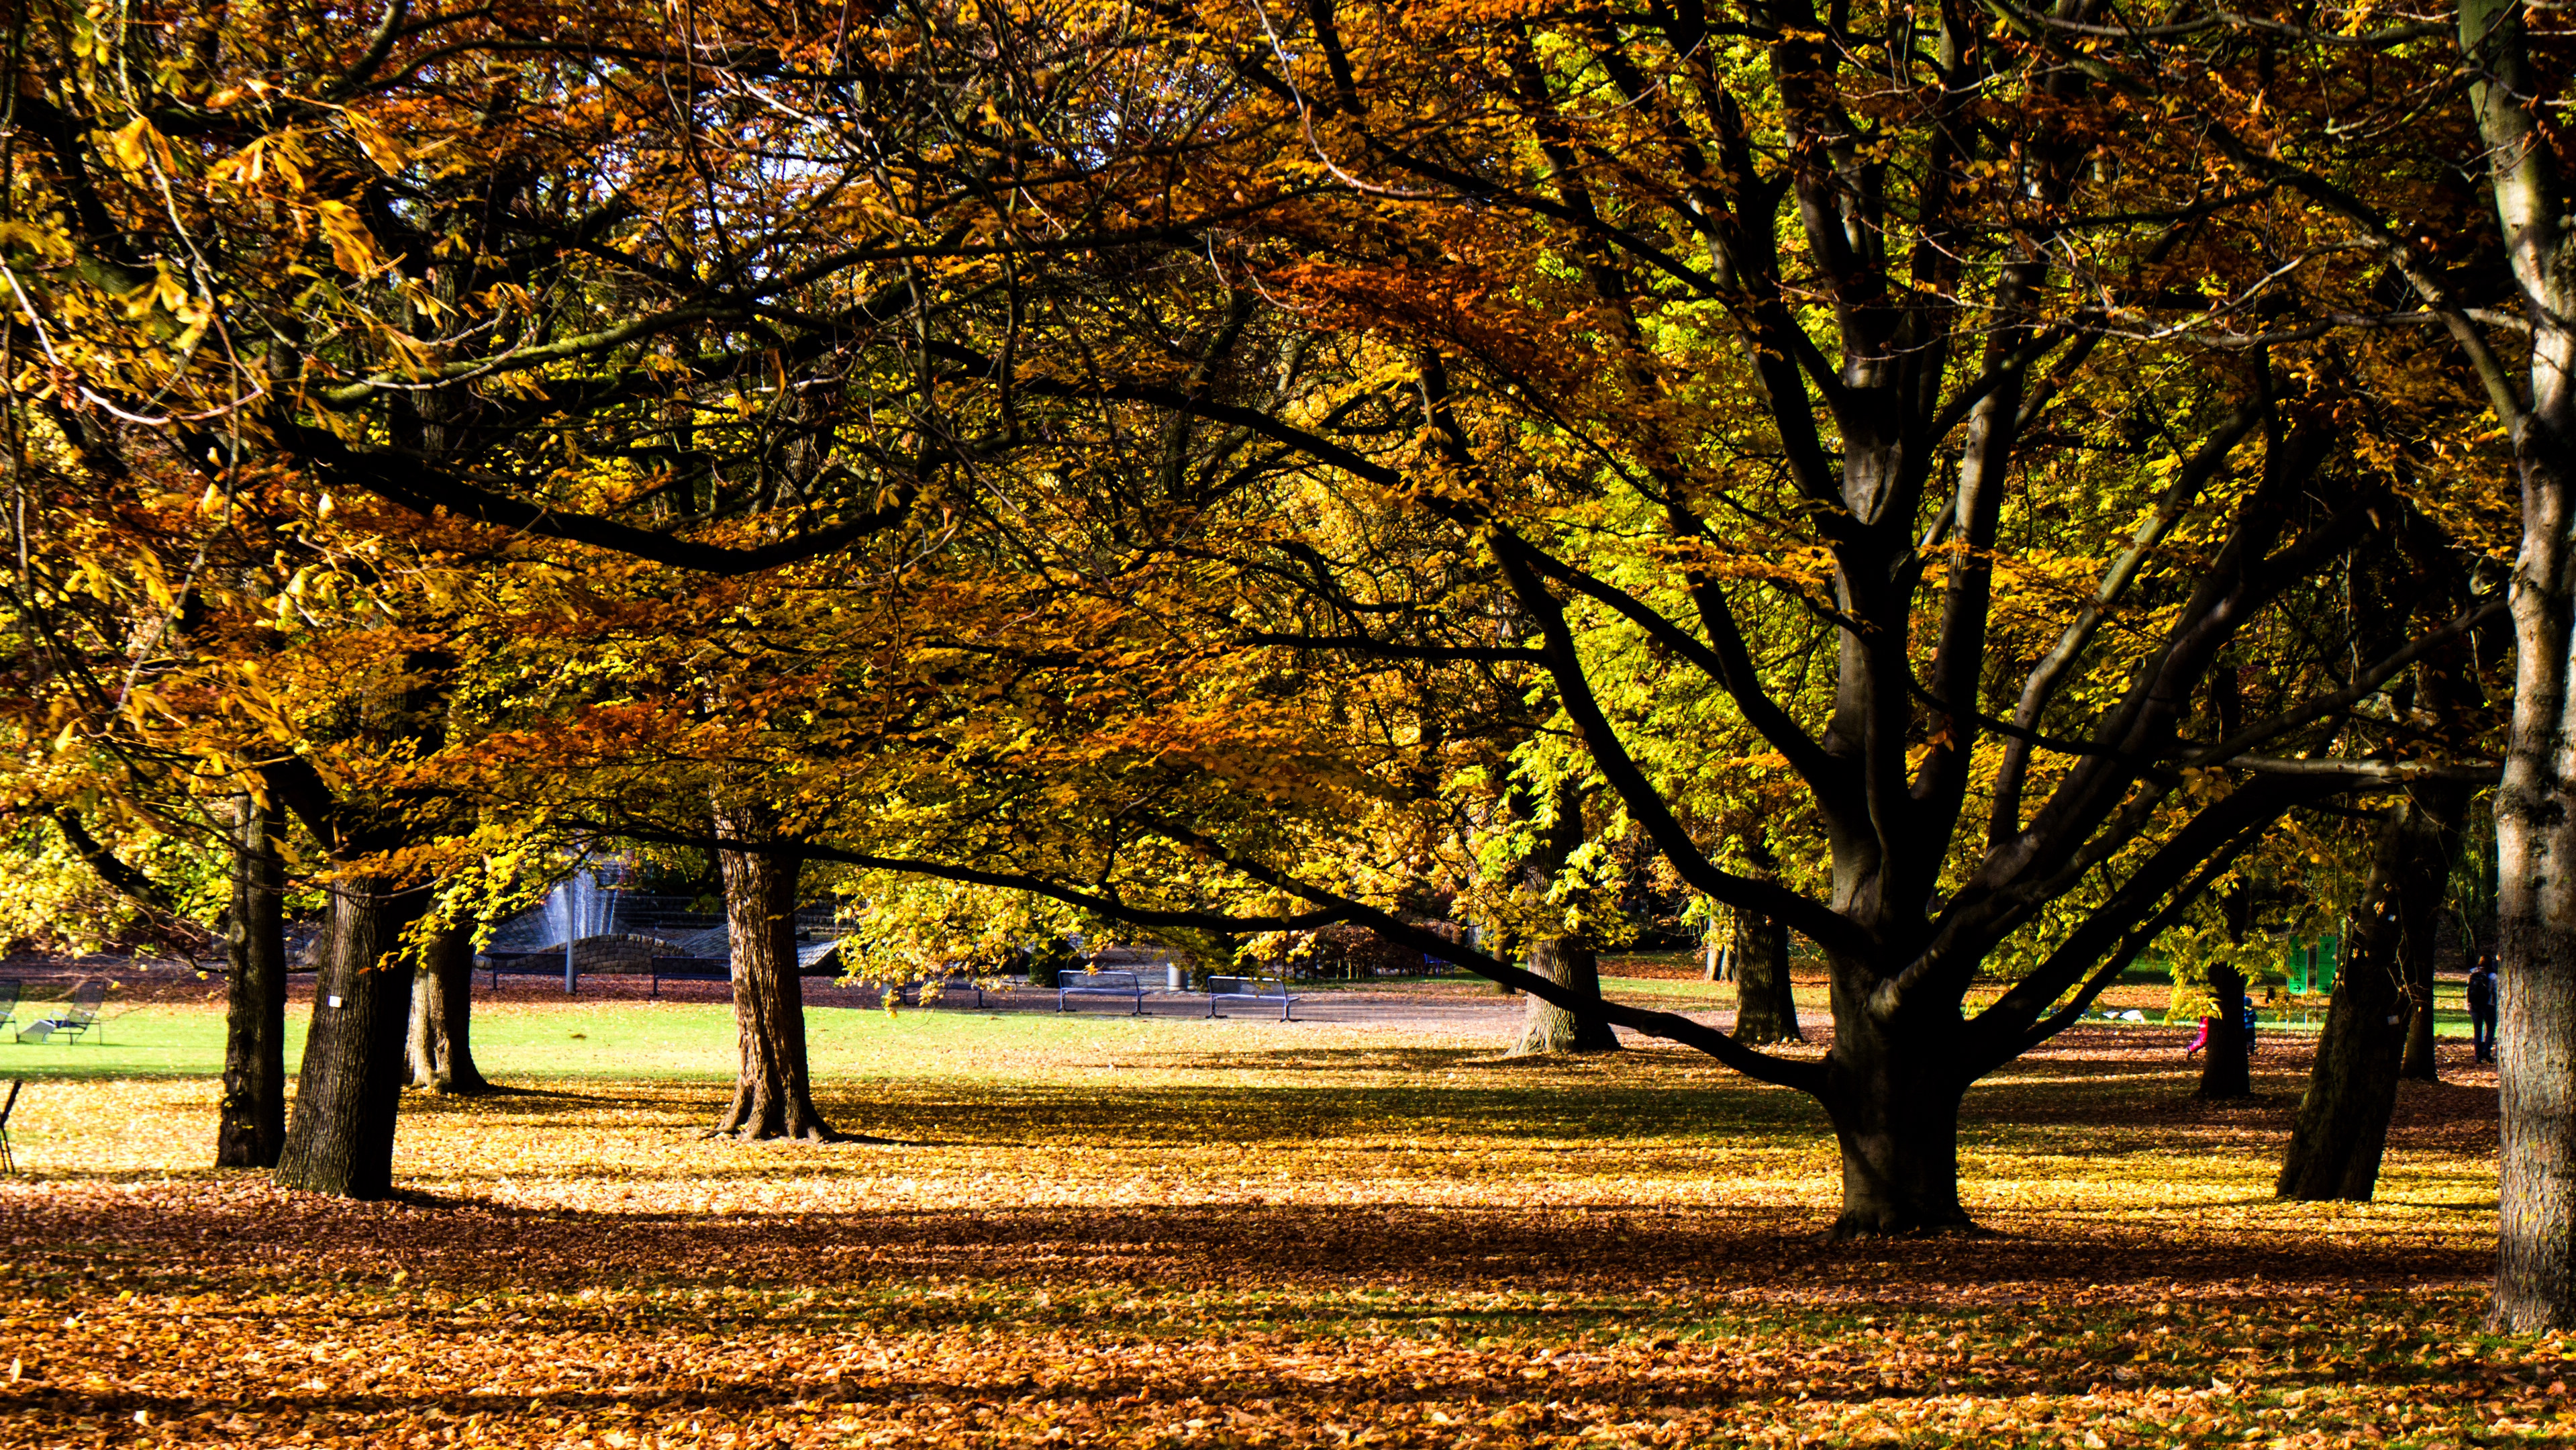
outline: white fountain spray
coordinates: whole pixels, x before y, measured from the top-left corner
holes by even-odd
[[[546,908],[547,927],[562,940],[565,957],[565,989],[569,994],[576,990],[575,944],[581,939],[612,934],[616,909],[616,895],[601,889],[595,872],[583,865],[550,891]]]

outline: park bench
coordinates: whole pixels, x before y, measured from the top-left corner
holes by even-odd
[[[32,1040],[42,1043],[58,1035],[75,1042],[98,1025],[107,987],[105,981],[89,978],[76,985],[69,1001],[58,1008],[49,1009],[50,1014],[17,1031],[16,1038],[20,1043]]]
[[[1137,973],[1128,970],[1080,972],[1068,970],[1058,974],[1059,1012],[1070,1010],[1068,1000],[1072,995],[1131,997],[1135,1005],[1132,1015],[1141,1015],[1146,991]]]
[[[1209,976],[1208,981],[1208,1016],[1212,1018],[1222,1015],[1216,1010],[1220,999],[1257,1002],[1264,1005],[1277,1004],[1281,1021],[1291,1020],[1291,1008],[1300,998],[1289,994],[1286,979],[1276,976]]]
[[[731,981],[730,960],[726,958],[681,956],[656,956],[651,959],[651,979],[650,995],[657,997],[662,981]]]

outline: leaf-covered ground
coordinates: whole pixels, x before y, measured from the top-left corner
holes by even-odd
[[[2254,1103],[2198,1105],[2169,1030],[2077,1035],[1975,1093],[1963,1150],[1971,1204],[1989,1236],[1837,1247],[1819,1242],[1837,1187],[1829,1132],[1808,1105],[1667,1049],[1563,1066],[1485,1062],[1493,1041],[1354,1026],[834,1014],[821,1037],[831,1115],[898,1146],[758,1146],[704,1139],[726,1047],[719,1010],[516,1003],[492,1014],[494,1060],[530,1089],[476,1101],[418,1100],[401,1128],[402,1202],[357,1206],[277,1192],[256,1176],[206,1172],[214,1086],[203,1076],[40,1079],[18,1110],[32,1177],[1,1186],[0,1444],[921,1445],[2481,1444],[2576,1439],[2562,1376],[2576,1345],[2483,1336],[2479,1284],[2492,1252],[2494,1084],[2453,1060],[2445,1085],[2408,1087],[2382,1200],[2366,1207],[2276,1205],[2269,1176],[2305,1061],[2286,1034],[2269,1039]],[[587,1047],[628,1013],[659,1053],[652,1075],[602,1076]]]

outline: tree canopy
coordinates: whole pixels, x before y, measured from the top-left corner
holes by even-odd
[[[1815,1096],[1838,1127],[1848,1234],[1958,1226],[1956,1109],[1969,1084],[2068,1025],[2160,936],[2211,931],[2256,877],[2296,869],[2297,827],[2401,798],[2451,813],[2506,760],[2508,567],[2532,517],[2501,483],[2532,451],[2510,373],[2545,338],[2502,184],[2459,170],[2511,118],[2456,101],[2465,29],[2343,14],[1804,3],[1136,8],[1052,5],[417,8],[398,0],[371,17],[288,5],[98,12],[34,3],[17,17],[1,250],[15,566],[4,597],[14,800],[113,813],[216,848],[219,800],[276,801],[306,828],[284,848],[298,879],[410,908],[346,928],[351,973],[454,914],[454,883],[533,841],[612,840],[870,872],[890,953],[1004,950],[958,912],[1118,923],[1256,955],[1343,923]],[[1595,995],[1536,952],[1615,937],[1648,895],[1767,922],[1821,952],[1833,981],[1832,1049],[1815,1061]]]

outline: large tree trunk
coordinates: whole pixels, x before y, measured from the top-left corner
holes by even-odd
[[[411,1086],[451,1095],[470,1095],[492,1091],[473,1060],[470,1029],[474,922],[462,921],[443,926],[429,942],[425,958],[414,975],[409,1017],[407,1057]]]
[[[747,1139],[789,1138],[825,1141],[838,1137],[812,1104],[794,933],[800,858],[793,846],[779,839],[774,812],[755,806],[718,806],[714,821],[719,838],[744,843],[767,843],[764,849],[719,852],[725,887],[739,1045],[738,1077],[734,1097],[716,1130]]]
[[[2300,1105],[2275,1192],[2285,1199],[2368,1201],[2373,1195],[2415,1010],[2409,989],[2416,964],[2429,963],[2438,943],[2444,892],[2467,795],[2457,787],[2422,787],[2391,808],[2382,827],[2358,918],[2346,941],[2345,964],[2334,989],[2307,1091]]]
[[[1796,1009],[1788,956],[1788,933],[1785,924],[1773,919],[1738,911],[1734,951],[1738,992],[1738,1017],[1732,1036],[1743,1043],[1758,1044],[1804,1040]]]
[[[2216,1006],[2204,1050],[2203,1076],[2198,1095],[2205,1099],[2221,1100],[2246,1098],[2251,1095],[2249,1054],[2242,1023],[2247,990],[2244,978],[2231,966],[2221,965],[2212,969],[2210,985]]]
[[[1504,1055],[1508,1057],[1611,1051],[1619,1048],[1613,1029],[1599,1017],[1583,1017],[1532,996],[1528,1002],[1521,1034]],[[1529,955],[1528,970],[1593,1001],[1600,998],[1597,955],[1589,940],[1579,935],[1540,938]]]
[[[382,877],[351,873],[336,878],[331,887],[328,949],[320,972],[293,1114],[275,1176],[282,1186],[360,1199],[389,1196],[396,1116],[406,1072],[404,1041],[411,974],[399,959],[404,931],[424,907],[426,893]]]
[[[2566,184],[2557,144],[2539,112],[2555,88],[2528,62],[2522,8],[2509,0],[2462,0],[2457,24],[2507,256],[2531,327],[2521,407],[2491,382],[2490,399],[2509,424],[2521,492],[2523,539],[2507,592],[2515,636],[2514,704],[2504,769],[2495,804],[2499,870],[2500,1232],[2491,1325],[2512,1332],[2576,1329],[2576,1063],[2576,785],[2576,694],[2571,694],[2571,652],[2576,652],[2576,361],[2576,242],[2565,219]]]
[[[1845,991],[1847,972],[1835,970],[1835,1035],[1826,1060],[1826,1084],[1822,1099],[1835,1127],[1843,1171],[1843,1210],[1831,1233],[1837,1239],[1959,1230],[1972,1226],[1958,1198],[1957,1124],[1964,1088],[1937,1035],[1876,1019],[1861,993]]]
[[[270,834],[273,819],[251,796],[234,799],[233,860],[226,937],[227,975],[226,1049],[219,1108],[217,1167],[270,1169],[277,1165],[283,1147],[286,1117],[283,1058],[286,969],[281,913],[282,871]]]

